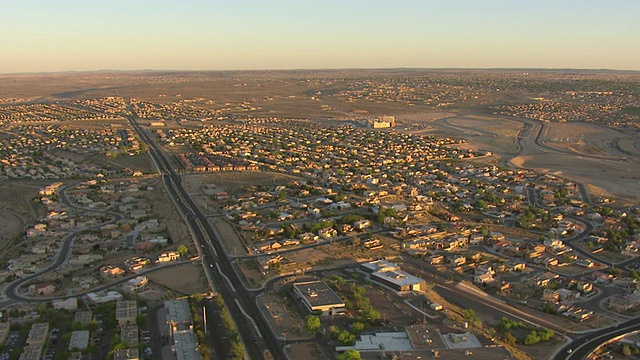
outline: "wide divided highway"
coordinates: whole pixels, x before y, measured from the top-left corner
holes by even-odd
[[[196,241],[201,247],[205,265],[205,270],[216,285],[216,289],[223,298],[236,324],[247,351],[247,355],[252,359],[262,359],[267,349],[275,359],[285,359],[281,341],[275,336],[266,320],[262,315],[255,301],[255,295],[246,289],[225,252],[219,235],[216,229],[212,226],[182,185],[180,175],[174,170],[173,166],[156,142],[140,127],[136,113],[131,109],[132,114],[129,118],[130,123],[141,139],[149,145],[149,152],[162,177],[164,185],[193,232]]]
[[[551,359],[554,360],[580,360],[585,359],[602,344],[613,339],[636,331],[640,331],[640,318],[635,318],[625,322],[603,329],[593,331],[588,334],[576,339],[572,342],[562,347]]]

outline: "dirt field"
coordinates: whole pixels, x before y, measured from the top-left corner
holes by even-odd
[[[0,254],[4,259],[14,253],[8,249],[11,247],[11,241],[18,236],[34,223],[36,219],[40,214],[35,213],[40,208],[32,202],[33,198],[37,197],[39,189],[56,181],[17,181],[13,180],[0,182]]]
[[[279,184],[283,184],[290,180],[301,179],[295,176],[279,173],[255,171],[241,171],[239,172],[219,172],[200,174],[190,174],[184,177],[185,186],[190,193],[198,192],[203,193],[201,188],[207,185],[214,185],[223,187],[231,194],[237,193],[249,186],[256,186],[260,185],[269,186],[274,186]]]
[[[145,193],[150,205],[160,224],[166,226],[167,230],[175,248],[180,245],[186,245],[191,254],[196,254],[194,244],[189,230],[179,214],[169,196],[157,178],[153,190]]]
[[[296,343],[288,346],[287,352],[290,356],[291,359],[321,360],[326,359],[320,349],[318,349],[316,343]]]
[[[282,298],[276,295],[271,294],[267,294],[262,297],[262,301],[266,310],[271,316],[272,322],[275,326],[276,333],[281,333],[286,332],[288,337],[292,339],[299,338],[303,338],[305,339],[310,337],[308,333],[304,330],[304,320],[296,313],[290,312],[285,306]]]
[[[209,292],[206,278],[200,265],[196,263],[197,264],[182,265],[165,269],[150,273],[147,276],[149,280],[161,285],[181,295],[185,295]]]
[[[225,248],[228,255],[245,255],[247,251],[246,252],[246,248],[237,233],[232,226],[226,220],[219,218],[212,218],[208,220],[217,228],[217,229],[223,240],[223,245]]]

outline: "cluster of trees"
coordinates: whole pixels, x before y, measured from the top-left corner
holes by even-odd
[[[530,208],[523,213],[521,214],[520,219],[516,221],[516,226],[520,227],[521,228],[527,229],[531,228],[535,219],[536,215]]]
[[[609,251],[617,251],[625,244],[625,238],[629,235],[625,229],[617,230],[612,228],[608,228],[606,236],[607,240],[604,245],[605,249]]]
[[[568,195],[568,191],[565,187],[561,187],[558,189],[554,190],[554,196],[558,199],[564,198],[564,197]]]
[[[339,219],[339,223],[344,224],[352,224],[356,222],[364,219],[364,217],[360,215],[354,214],[347,214],[349,215],[345,215]]]
[[[554,330],[538,328],[534,326],[526,325],[520,321],[516,321],[503,317],[500,323],[500,328],[505,332],[504,341],[509,345],[514,345],[519,343],[527,346],[550,340],[555,334]],[[525,335],[518,338],[511,333],[511,330],[520,330],[524,332],[529,331]]]
[[[346,345],[352,345],[355,341],[356,335],[351,333],[350,331],[345,329],[341,330],[337,327],[333,325],[331,327],[330,325],[330,330],[332,339],[339,341],[341,344]]]
[[[385,218],[390,217],[397,219],[399,218],[399,216],[396,209],[392,207],[384,208],[380,207],[377,214],[376,214],[374,219],[372,219],[378,223],[383,223]]]
[[[317,233],[317,231],[323,228],[329,227],[333,227],[334,226],[334,222],[329,220],[322,220],[322,221],[304,225],[305,230],[312,233]]]
[[[497,205],[502,204],[506,201],[501,197],[496,195],[494,192],[490,191],[485,191],[485,189],[481,188],[477,190],[477,194],[478,194],[480,198],[476,200],[477,201],[473,203],[483,204],[486,205],[490,204]]]
[[[339,341],[342,345],[352,345],[355,341],[356,337],[362,333],[365,330],[366,326],[363,322],[356,322],[350,325],[349,331],[348,329],[341,330],[335,326],[330,326],[331,337],[335,340]]]
[[[539,342],[549,341],[555,334],[553,330],[547,329],[541,329],[539,330],[532,330],[526,335],[522,341],[523,345],[533,345]]]
[[[366,288],[355,283],[351,283],[350,289],[353,295],[353,300],[345,300],[346,308],[350,311],[358,314],[358,318],[356,322],[352,323],[348,329],[341,329],[335,326],[330,326],[331,337],[344,345],[352,345],[355,341],[356,337],[360,335],[367,327],[367,322],[370,323],[380,319],[380,313],[371,306],[369,298],[365,296],[366,292]],[[314,333],[319,324],[319,319],[317,322],[311,314],[305,320],[305,327],[309,332]],[[332,276],[331,278],[337,290],[340,290],[346,281],[340,276]],[[357,358],[345,357],[342,359],[355,359]],[[347,355],[341,354],[344,356],[351,356],[355,354]],[[358,352],[358,360],[360,355]]]
[[[362,358],[360,353],[356,350],[348,350],[339,355],[335,358],[338,360],[361,360]]]
[[[606,233],[607,242],[605,244],[605,249],[611,251],[615,251],[619,250],[624,243],[626,238],[633,235],[637,233],[640,225],[636,219],[632,216],[625,216],[620,220],[624,225],[624,227],[620,229],[609,228]],[[601,214],[608,214],[612,213],[611,209],[604,207],[600,211]]]
[[[216,296],[216,301],[221,311],[221,315],[223,323],[229,334],[229,338],[231,341],[231,353],[232,359],[237,360],[244,359],[245,355],[245,350],[235,324],[228,309],[225,304],[221,296]]]
[[[353,302],[349,301],[345,301],[345,304],[348,310],[353,311],[357,311],[359,315],[359,321],[367,321],[372,322],[380,319],[380,313],[371,306],[369,298],[365,296],[366,290],[365,286],[360,286],[355,283],[351,283],[351,288],[353,295]]]
[[[536,217],[540,219],[543,224],[547,225],[551,225],[551,213],[540,208],[537,208],[531,205],[521,216],[520,220],[515,224],[523,228],[529,228],[533,227],[533,223]]]
[[[462,314],[465,320],[470,323],[474,325],[478,326],[482,324],[481,320],[478,318],[474,310],[470,309],[465,309]]]

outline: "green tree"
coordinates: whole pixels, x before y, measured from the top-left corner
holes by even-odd
[[[321,325],[321,323],[319,317],[312,315],[308,315],[305,319],[305,328],[309,333],[314,334],[317,332]]]
[[[354,343],[355,339],[355,335],[351,334],[350,332],[346,330],[342,330],[339,334],[337,339],[341,344],[346,345],[351,345]]]
[[[337,287],[340,288],[345,284],[345,281],[343,277],[339,276],[335,275],[337,276],[332,277],[332,280],[334,280],[336,284]]]
[[[364,318],[371,322],[372,322],[381,318],[380,313],[372,308],[368,308],[368,309],[362,311],[361,315]]]
[[[599,209],[599,213],[604,216],[608,216],[612,214],[613,212],[613,210],[611,208],[607,207],[603,207]]]
[[[479,324],[480,323],[480,319],[477,316],[474,310],[470,309],[466,309],[464,310],[463,311],[463,317],[468,321],[475,324]]]
[[[365,324],[360,322],[356,322],[351,325],[351,332],[356,335],[357,335],[361,334],[364,330],[365,328]]]
[[[523,343],[523,344],[528,346],[536,344],[536,343],[540,342],[540,338],[536,330],[533,330],[524,338]]]
[[[548,302],[544,305],[543,311],[550,314],[557,315],[558,313],[555,307],[552,303]]]
[[[245,354],[245,350],[243,345],[241,342],[237,341],[233,341],[231,345],[231,351],[233,354],[233,359],[244,359]]]
[[[488,209],[488,205],[487,202],[481,199],[477,199],[473,204],[475,208],[482,210],[480,211],[485,211]]]
[[[189,252],[188,248],[184,245],[180,245],[179,247],[178,245],[177,252],[181,255],[179,256],[183,257],[187,256]]]
[[[361,360],[362,358],[360,353],[356,350],[348,350],[339,355],[335,358],[338,360]]]

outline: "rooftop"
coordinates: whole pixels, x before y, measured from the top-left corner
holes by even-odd
[[[114,355],[113,359],[116,360],[126,360],[139,359],[139,352],[137,348],[134,348],[130,349],[122,349],[114,351]]]
[[[39,360],[42,350],[42,345],[27,345],[24,349],[23,353],[20,357],[21,360]]]
[[[74,322],[85,324],[87,324],[92,321],[93,315],[92,311],[79,311],[75,313]]]
[[[343,300],[329,287],[323,281],[310,281],[312,282],[296,283],[293,286],[298,292],[303,295],[305,299],[312,307],[319,306],[326,306],[336,304],[344,304]]]
[[[343,351],[353,349],[360,351],[406,351],[412,349],[412,344],[406,332],[388,332],[386,333],[377,333],[373,335],[361,335],[359,340],[356,341],[354,346],[339,346],[335,349],[338,351]]]
[[[27,342],[29,345],[36,344],[41,345],[46,339],[49,328],[49,323],[36,323],[32,325],[32,326],[29,332]]]
[[[124,318],[132,316],[137,316],[137,302],[133,300],[121,300],[117,302],[116,309],[116,319]]]
[[[178,331],[174,333],[174,345],[172,345],[172,349],[175,353],[178,360],[196,360],[201,358],[199,352],[195,349],[197,349],[197,340],[195,334],[189,330],[183,331]]]
[[[361,266],[367,269],[372,272],[382,271],[387,270],[394,270],[399,269],[398,265],[392,262],[385,260],[375,260],[377,261],[373,261],[361,264]]]
[[[75,349],[80,350],[87,348],[90,334],[88,330],[81,330],[77,331],[72,331],[68,349],[71,351]]]
[[[186,323],[191,323],[191,318],[190,311],[188,303],[186,299],[181,299],[183,300],[165,301],[164,305],[167,311],[167,322],[175,324]]]
[[[136,347],[139,343],[138,334],[139,334],[137,325],[129,325],[127,326],[123,326],[122,325],[120,334],[121,340],[122,342],[128,344],[130,348],[131,347]]]
[[[404,285],[410,285],[419,283],[425,280],[419,278],[409,274],[401,270],[387,270],[385,271],[378,271],[373,273],[372,275],[379,278],[401,286]]]

